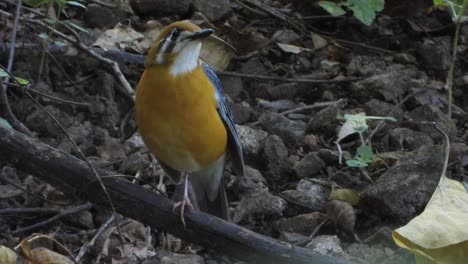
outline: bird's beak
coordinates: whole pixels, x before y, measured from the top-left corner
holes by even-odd
[[[207,37],[213,33],[214,33],[214,30],[210,29],[205,29],[203,30],[202,30],[195,32],[191,35],[187,37],[187,38],[191,40],[202,39]]]

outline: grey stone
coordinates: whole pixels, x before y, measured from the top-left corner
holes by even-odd
[[[319,211],[323,209],[328,199],[330,192],[329,190],[318,184],[313,183],[307,180],[301,180],[296,187],[296,190],[286,190],[281,192],[282,196],[286,199],[303,206],[314,210]]]
[[[325,219],[324,215],[318,212],[311,213],[298,215],[290,218],[283,218],[275,222],[274,222],[273,226],[277,231],[281,232],[296,233],[301,234],[305,236],[309,236],[321,222]]]
[[[446,71],[451,63],[451,51],[447,47],[451,47],[451,37],[447,37],[437,37],[425,38],[422,43],[419,44],[416,49],[416,53],[419,57],[422,63],[432,69],[437,70]],[[440,44],[444,42],[446,44]]]
[[[166,256],[162,257],[160,261],[160,264],[203,264],[205,263],[202,257],[198,255],[190,254],[174,254],[176,253]]]
[[[398,150],[403,149],[416,150],[424,146],[430,146],[434,144],[434,143],[430,136],[425,133],[417,131],[414,131],[408,128],[395,128],[390,132],[389,137],[391,146]]]
[[[283,29],[279,30],[274,33],[272,38],[276,40],[276,41],[280,43],[291,44],[297,44],[297,42],[301,40],[301,37],[294,31],[290,29]]]
[[[257,215],[272,215],[281,216],[283,211],[286,207],[286,201],[279,197],[273,195],[267,191],[263,190],[265,191],[253,192],[248,194],[241,198],[235,209],[233,218],[233,222],[238,223],[246,217]]]
[[[282,115],[277,113],[268,112],[261,115],[259,119],[263,127],[271,134],[275,134],[282,138],[285,143],[289,146],[295,146],[303,142],[303,139],[305,135],[306,127],[306,123],[299,121],[294,121],[290,120]]]
[[[382,263],[385,259],[389,257],[389,255],[382,249],[376,247],[372,247],[368,245],[360,243],[352,243],[347,249],[347,253],[352,256],[366,261],[370,263]]]
[[[431,197],[439,181],[442,171],[444,159],[444,154],[441,146],[428,146],[420,149],[412,154],[398,160],[396,164],[379,177],[376,182],[372,184],[362,192],[361,197],[360,206],[363,211],[375,214],[387,220],[397,223],[405,224],[421,212],[424,208]]]
[[[242,124],[246,123],[250,121],[252,116],[252,109],[248,104],[243,102],[244,103],[238,104],[230,104],[230,109],[231,109],[234,121],[237,124]]]
[[[299,178],[313,177],[320,173],[320,171],[324,168],[326,164],[325,163],[315,152],[311,152],[302,158],[293,168],[296,174]]]
[[[215,1],[207,0],[193,0],[193,4],[195,8],[208,18],[209,21],[212,22],[221,20],[227,18],[231,12],[230,4],[230,0],[219,0]]]
[[[257,192],[263,190],[267,190],[267,183],[265,179],[260,172],[260,171],[249,166],[246,166],[244,175],[236,177],[235,183],[235,187],[240,194],[245,194],[253,192]]]
[[[308,131],[312,133],[317,133],[321,132],[327,135],[335,135],[338,122],[339,122],[338,118],[340,114],[340,109],[338,105],[334,104],[323,109],[318,112],[309,120],[308,125]]]
[[[251,127],[240,125],[236,125],[236,129],[239,135],[244,155],[254,158],[257,158],[263,148],[264,141],[268,135],[268,133],[262,130],[250,128]]]
[[[87,5],[86,10],[84,14],[84,19],[87,24],[91,27],[95,27],[103,29],[109,28],[113,28],[123,17],[123,13],[120,9],[116,8],[111,8],[107,7],[97,4],[92,3]]]
[[[275,181],[279,180],[286,175],[290,175],[292,171],[292,162],[288,158],[288,150],[279,136],[275,135],[269,135],[265,141],[263,156],[266,161],[266,175],[271,179]]]
[[[266,90],[271,100],[286,99],[292,99],[298,95],[300,91],[301,90],[297,84],[291,83],[283,83],[276,86],[267,86]]]
[[[315,237],[311,242],[306,245],[306,248],[308,248],[317,253],[324,255],[328,255],[341,256],[345,254],[345,253],[341,245],[341,242],[337,236],[325,235]]]
[[[388,114],[392,111],[393,111],[392,117],[396,118],[397,120],[401,120],[403,115],[403,111],[399,108],[395,108],[395,105],[389,103],[381,100],[375,99],[371,99],[371,100],[365,103],[366,114],[368,115],[384,117],[389,115]]]

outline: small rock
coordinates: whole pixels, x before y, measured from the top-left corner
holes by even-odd
[[[322,60],[320,63],[320,70],[324,72],[330,73],[333,76],[338,76],[341,70],[341,65],[340,63],[336,61]]]
[[[263,147],[264,141],[268,135],[268,133],[262,130],[250,128],[249,126],[236,125],[236,129],[239,135],[244,155],[254,158],[258,157]]]
[[[230,104],[230,109],[231,109],[234,121],[237,124],[242,124],[246,123],[250,121],[252,116],[252,108],[245,102],[244,102],[240,104]]]
[[[315,184],[307,180],[301,180],[296,187],[296,190],[286,190],[281,193],[287,200],[311,209],[317,211],[321,211],[324,207],[328,199],[330,192],[331,191],[318,184]]]
[[[276,135],[269,135],[265,141],[265,145],[264,149],[263,156],[266,161],[267,165],[267,170],[266,175],[275,182],[287,175],[291,174],[292,170],[292,164],[288,158],[288,150],[281,139],[281,138]]]
[[[302,158],[293,168],[296,174],[299,178],[304,178],[316,176],[325,166],[325,162],[322,160],[320,158],[315,152],[311,152]]]
[[[272,39],[275,39],[276,41],[277,42],[287,44],[298,44],[298,43],[301,39],[300,35],[299,35],[294,31],[290,29],[281,29],[283,30],[279,30],[274,33]]]
[[[389,257],[389,255],[382,249],[374,247],[371,247],[368,245],[360,243],[352,243],[347,249],[348,254],[352,256],[366,261],[369,263],[382,263],[385,259]]]
[[[97,154],[100,157],[104,160],[110,161],[121,160],[126,158],[126,154],[122,144],[121,143],[119,139],[114,138],[107,135],[105,135],[102,144],[100,145],[96,148]]]
[[[238,77],[224,76],[220,75],[222,76],[219,76],[221,81],[223,85],[224,92],[231,98],[234,99],[238,98],[243,90],[243,83],[242,79]]]
[[[94,228],[93,217],[92,213],[88,210],[85,210],[72,215],[67,217],[67,220],[72,223],[80,227],[88,229],[92,229]]]
[[[240,194],[246,194],[259,191],[266,190],[268,189],[267,184],[265,179],[259,171],[249,166],[246,166],[244,175],[241,178],[240,176],[236,177],[235,183],[235,187]]]
[[[328,135],[336,135],[336,129],[338,125],[339,120],[337,119],[340,114],[340,109],[337,104],[333,104],[323,109],[318,112],[309,120],[308,125],[308,131],[315,133],[322,132]]]
[[[392,235],[393,230],[389,227],[388,226],[384,226],[379,229],[373,234],[366,238],[364,242],[369,245],[377,245],[379,244],[388,247],[394,247],[396,246],[394,241]]]
[[[231,12],[230,4],[230,0],[219,0],[215,1],[205,0],[193,0],[193,4],[196,10],[200,11],[201,13],[207,17],[210,22],[213,22],[221,20],[227,18]]]
[[[268,112],[261,115],[259,119],[262,125],[269,133],[278,135],[288,146],[295,146],[302,142],[305,135],[306,125],[304,122],[298,121],[292,121],[282,115],[277,113]]]
[[[291,83],[284,83],[276,86],[267,86],[266,90],[271,100],[286,99],[292,99],[298,95],[300,91],[300,89],[297,84]]]
[[[329,149],[320,149],[318,152],[318,157],[319,155],[320,159],[324,161],[326,165],[337,165],[339,162],[339,157],[340,155],[338,151],[336,151],[336,152]]]
[[[408,128],[395,128],[390,132],[389,136],[390,142],[390,146],[398,146],[399,148],[395,150],[407,149],[412,150],[416,150],[424,146],[429,146],[434,145],[434,143],[430,136],[422,132],[412,130]]]
[[[166,256],[162,257],[160,261],[160,264],[203,264],[205,263],[202,257],[198,255],[190,254],[174,254],[176,253]]]
[[[453,162],[460,158],[462,155],[466,155],[467,152],[468,154],[468,146],[464,143],[451,143],[450,147],[449,162]],[[464,166],[463,163],[462,166]]]
[[[281,232],[280,231],[280,235],[279,240],[284,241],[291,244],[296,244],[300,242],[307,241],[308,237],[297,233]]]
[[[150,16],[158,18],[165,16],[178,15],[185,15],[189,13],[192,2],[192,0],[180,0],[176,1],[170,0],[130,0],[130,5],[134,12],[139,16],[146,17],[150,17]]]
[[[417,129],[418,130],[425,133],[429,135],[432,139],[437,140],[443,139],[443,135],[436,129],[433,126],[425,124],[419,124],[419,122],[435,122],[440,127],[446,127],[446,131],[451,139],[457,136],[457,129],[456,125],[453,120],[446,120],[446,114],[437,107],[432,105],[423,105],[416,108],[407,115],[414,120],[413,121]]]
[[[280,99],[282,100],[271,101],[263,100],[259,100],[260,105],[266,109],[275,112],[280,112],[294,108],[298,105],[297,104],[290,100],[286,99]]]
[[[346,71],[349,75],[366,76],[370,76],[382,73],[384,73],[386,68],[386,62],[382,58],[373,56],[354,56],[351,60],[346,69]]]
[[[49,117],[47,113],[41,109],[37,108],[31,114],[27,116],[26,120],[26,124],[29,129],[38,133],[41,135],[47,135],[48,137],[55,136],[63,136],[64,133],[53,120]],[[62,126],[66,128],[72,124],[73,120],[67,113],[51,105],[48,105],[44,108],[60,122]]]
[[[258,58],[255,57],[242,64],[239,71],[242,73],[260,75],[264,75],[268,74],[268,72],[264,65]]]
[[[341,246],[341,242],[337,236],[325,235],[315,237],[311,242],[306,245],[306,248],[308,248],[315,252],[323,255],[327,255],[340,256],[344,255],[345,253]]]
[[[385,73],[377,74],[363,80],[354,82],[351,85],[351,91],[358,96],[366,96],[368,97],[373,95],[378,96],[382,96],[387,101],[395,102],[403,95],[407,93],[409,89],[417,85],[422,85],[425,81],[423,77],[421,76],[423,73],[412,67],[402,67],[402,69],[392,69],[387,68]]]
[[[145,168],[151,163],[141,155],[143,154],[136,152],[125,158],[121,164],[120,163],[119,171],[127,172],[133,175],[137,173],[140,169]]]
[[[450,49],[445,48],[451,46],[451,37],[437,37],[425,38],[423,42],[417,47],[415,51],[420,58],[422,63],[435,70],[446,71],[451,63],[451,54]],[[440,45],[444,42],[445,44]]]
[[[316,151],[318,149],[319,141],[318,137],[316,135],[312,134],[309,134],[304,137],[304,145],[308,147],[311,151]]]
[[[323,214],[316,212],[311,213],[298,215],[294,217],[288,218],[284,218],[277,221],[272,225],[276,230],[280,232],[297,233],[301,234],[305,236],[309,236],[315,229],[325,218]]]
[[[371,99],[371,100],[365,103],[365,108],[367,115],[372,116],[378,116],[383,117],[388,116],[388,115],[392,110],[393,112],[392,117],[396,118],[397,120],[401,120],[403,116],[403,112],[402,111],[399,107],[395,109],[394,105],[381,100],[375,99]]]
[[[94,28],[94,27],[102,29],[113,28],[123,17],[123,12],[118,8],[111,8],[107,7],[97,4],[92,3],[88,4],[84,16],[84,20],[90,27]]]
[[[283,211],[286,207],[286,201],[279,197],[273,195],[267,191],[259,191],[250,193],[244,196],[237,205],[234,212],[233,222],[238,223],[246,217],[257,215],[274,215],[281,216]]]
[[[444,159],[444,154],[441,146],[429,146],[420,148],[418,151],[413,151],[414,154],[399,159],[396,164],[379,177],[376,182],[372,184],[362,192],[361,197],[360,206],[363,211],[376,214],[382,218],[397,223],[405,224],[421,212],[424,208],[431,197],[439,181],[442,171]]]

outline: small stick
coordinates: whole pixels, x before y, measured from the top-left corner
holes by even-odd
[[[88,203],[75,207],[65,210],[61,211],[61,213],[50,218],[46,220],[32,225],[27,227],[21,228],[11,232],[13,234],[12,235],[16,236],[25,232],[28,232],[47,225],[64,217],[70,215],[75,214],[82,211],[91,209],[93,206],[92,204],[88,202]]]

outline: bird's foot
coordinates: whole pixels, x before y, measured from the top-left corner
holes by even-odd
[[[185,230],[186,226],[184,215],[185,209],[186,206],[193,210],[194,208],[188,196],[184,195],[182,201],[178,202],[173,205],[173,210],[174,212],[177,207],[180,207],[180,218],[182,223],[184,227]]]

